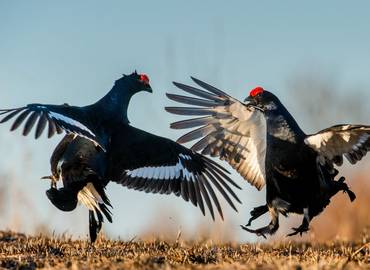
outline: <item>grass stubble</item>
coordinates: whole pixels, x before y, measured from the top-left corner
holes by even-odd
[[[38,268],[55,269],[370,269],[370,265],[368,237],[364,236],[358,241],[341,241],[337,240],[320,243],[300,242],[286,242],[245,244],[216,244],[211,241],[195,242],[187,242],[181,241],[179,236],[176,241],[150,240],[133,239],[129,241],[111,240],[101,237],[93,246],[86,240],[73,240],[68,237],[28,236],[7,231],[8,232],[0,232],[0,266],[4,269],[34,269]]]

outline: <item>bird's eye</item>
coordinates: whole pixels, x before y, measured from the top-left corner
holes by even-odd
[[[145,74],[140,74],[139,81],[145,84],[149,84],[149,77]]]

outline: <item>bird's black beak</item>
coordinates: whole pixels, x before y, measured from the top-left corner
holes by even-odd
[[[256,102],[253,97],[249,96],[246,98],[245,98],[244,102],[251,105],[256,105]]]
[[[153,93],[153,91],[150,85],[148,83],[144,89],[144,91],[151,93]]]
[[[247,106],[252,107],[263,112],[263,109],[259,106],[258,105],[256,101],[252,96],[248,96],[244,101],[245,102]]]

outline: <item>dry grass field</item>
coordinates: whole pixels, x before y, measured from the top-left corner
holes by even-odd
[[[145,231],[131,241],[123,241],[100,238],[95,245],[91,245],[86,239],[80,240],[73,240],[68,237],[49,236],[50,228],[41,225],[43,234],[38,236],[32,236],[6,231],[0,231],[0,269],[36,269],[40,268],[49,269],[370,269],[370,216],[369,212],[370,198],[370,185],[367,170],[354,176],[351,180],[351,186],[358,196],[354,203],[349,203],[347,198],[343,193],[336,196],[328,208],[312,222],[312,229],[309,234],[302,238],[271,237],[268,242],[253,244],[224,243],[220,235],[231,233],[215,226],[211,227],[198,226],[196,237],[190,238],[183,236],[176,238],[176,232],[171,231],[162,223],[155,226],[160,232]],[[284,233],[284,229],[292,227],[294,224],[284,224],[278,233]],[[165,240],[156,240],[151,238],[159,235],[166,236]],[[239,238],[227,235],[226,239],[237,239]]]
[[[233,233],[216,226],[209,227],[200,222],[195,237],[187,238],[184,231],[183,236],[176,238],[176,231],[171,231],[162,223],[158,224],[153,221],[158,231],[144,231],[136,238],[131,241],[112,240],[100,238],[95,245],[91,245],[86,239],[80,240],[73,240],[68,237],[51,236],[47,233],[52,230],[45,224],[40,224],[43,234],[38,236],[32,236],[6,231],[0,231],[0,269],[115,269],[298,269],[370,269],[370,214],[369,210],[370,200],[370,183],[368,179],[369,170],[362,170],[350,178],[351,187],[358,197],[354,203],[349,203],[347,196],[339,193],[321,215],[313,220],[311,233],[302,238],[286,238],[284,233],[294,224],[283,224],[276,237],[270,238],[268,242],[254,244],[244,243],[223,243],[224,239],[238,239],[237,236],[227,235]],[[7,206],[6,194],[11,194],[6,188],[2,193],[0,184],[0,209],[0,217],[6,219],[7,215],[1,215]],[[165,240],[152,240],[153,236],[166,236]],[[21,196],[11,196],[19,199]]]
[[[128,242],[99,239],[95,245],[90,245],[86,240],[73,240],[66,238],[58,238],[42,236],[30,236],[9,232],[0,232],[0,267],[7,269],[34,269],[38,268],[53,269],[370,269],[369,247],[365,242],[369,240],[365,236],[358,241],[350,242],[342,242],[338,241],[318,244],[293,242],[289,242],[265,244],[212,244],[212,242],[190,243],[179,241],[169,242],[157,240],[146,241],[137,239]]]
[[[313,221],[311,233],[302,238],[272,237],[268,242],[253,244],[224,243],[216,237],[222,235],[220,228],[214,227],[199,228],[199,235],[190,240],[184,236],[176,237],[176,232],[169,232],[167,227],[163,227],[161,233],[145,232],[131,241],[123,241],[100,238],[95,245],[91,245],[86,239],[80,240],[73,240],[68,237],[49,236],[48,230],[42,230],[44,235],[32,236],[6,231],[0,231],[0,269],[35,269],[39,268],[50,269],[370,269],[370,216],[368,207],[370,203],[370,185],[367,179],[368,174],[364,172],[353,179],[352,187],[358,196],[356,201],[352,205],[344,194],[335,197],[329,207],[318,218]],[[166,240],[155,240],[150,238],[157,235],[167,236]],[[290,226],[282,226],[281,230]],[[238,239],[234,237],[226,237],[230,239]]]

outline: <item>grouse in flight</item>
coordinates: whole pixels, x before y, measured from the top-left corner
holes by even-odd
[[[75,209],[77,200],[81,202],[90,210],[90,228],[91,240],[95,239],[91,231],[99,232],[103,219],[103,215],[110,221],[109,201],[104,192],[105,185],[111,180],[128,188],[152,193],[175,194],[199,207],[204,215],[206,206],[214,220],[214,205],[222,219],[223,217],[222,207],[214,190],[216,188],[233,209],[237,210],[230,196],[240,203],[239,199],[230,186],[239,187],[229,178],[227,170],[208,158],[184,147],[168,139],[151,134],[131,126],[127,117],[128,104],[133,95],[142,91],[152,92],[148,76],[134,72],[130,75],[125,75],[116,81],[110,92],[97,102],[91,105],[83,107],[69,106],[68,104],[58,105],[31,104],[17,109],[0,110],[0,115],[4,116],[0,121],[3,123],[15,118],[10,130],[16,130],[24,121],[23,135],[28,135],[36,123],[35,138],[39,138],[48,125],[48,137],[65,131],[69,134],[58,146],[51,159],[52,171],[52,186],[47,194],[52,203],[62,210],[69,211]],[[60,189],[56,188],[55,183],[59,178],[65,185]]]
[[[198,79],[191,78],[200,88],[194,87],[174,82],[174,86],[194,96],[186,96],[171,94],[167,94],[168,98],[174,101],[194,106],[195,107],[166,107],[167,111],[179,115],[202,116],[170,124],[172,128],[177,129],[197,128],[177,139],[178,144],[198,140],[190,149],[227,161],[246,181],[260,190],[266,185],[266,205],[254,208],[249,223],[241,228],[264,237],[275,233],[279,226],[279,214],[286,216],[290,213],[303,214],[303,223],[297,228],[293,228],[291,235],[301,234],[309,230],[310,221],[321,212],[330,202],[330,198],[340,191],[346,192],[351,200],[355,200],[355,195],[344,182],[345,178],[335,179],[338,173],[336,166],[342,166],[344,156],[352,165],[362,159],[370,148],[370,126],[356,125],[339,125],[328,128],[312,135],[306,135],[289,112],[274,94],[259,87],[253,89],[243,103],[220,90]],[[271,217],[271,221],[267,226],[254,230],[248,228],[253,220],[268,212]]]

